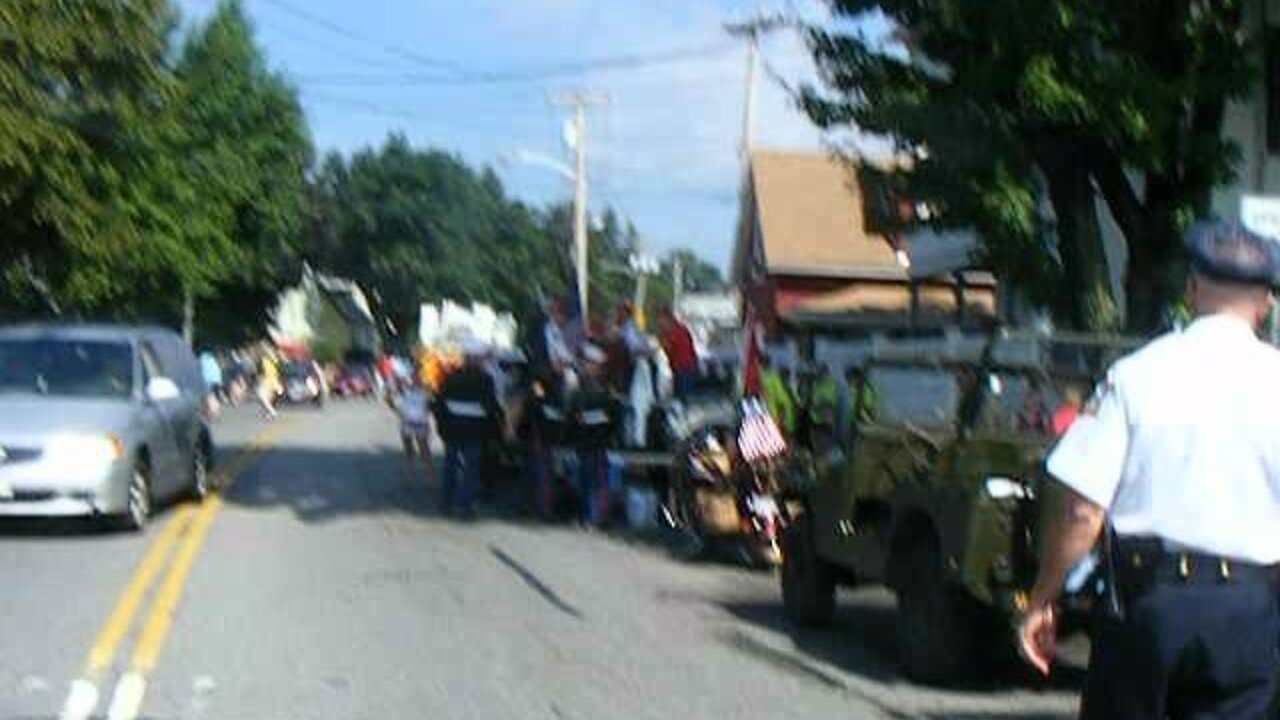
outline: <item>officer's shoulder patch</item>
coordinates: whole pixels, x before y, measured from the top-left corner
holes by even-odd
[[[1081,415],[1095,416],[1099,410],[1102,403],[1110,394],[1114,392],[1114,381],[1109,376],[1096,386],[1094,391],[1089,399],[1084,405],[1081,410]]]

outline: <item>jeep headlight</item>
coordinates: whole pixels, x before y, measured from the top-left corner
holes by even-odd
[[[1000,476],[990,476],[985,479],[983,485],[983,491],[987,497],[993,500],[1027,500],[1033,498],[1033,492],[1028,486],[1011,478]]]
[[[124,457],[124,447],[120,438],[109,434],[96,435],[92,434],[61,434],[50,437],[44,444],[43,452],[47,460],[57,463],[78,468],[96,468],[108,465]]]

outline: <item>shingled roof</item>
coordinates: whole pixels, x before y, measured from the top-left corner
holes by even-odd
[[[767,151],[756,151],[751,154],[751,189],[763,241],[764,262],[769,274],[835,277],[905,279],[906,273],[896,260],[893,250],[883,235],[866,230],[863,198],[854,173],[840,160],[823,154]],[[745,248],[739,248],[739,262],[743,259]]]

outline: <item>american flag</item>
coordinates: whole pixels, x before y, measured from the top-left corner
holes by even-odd
[[[744,401],[743,407],[744,413],[738,436],[739,449],[744,460],[750,462],[777,457],[786,451],[787,445],[778,427],[762,403],[755,398]]]

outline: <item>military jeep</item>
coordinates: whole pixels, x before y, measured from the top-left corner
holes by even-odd
[[[899,661],[908,677],[931,684],[957,681],[1010,654],[1013,629],[1036,573],[1036,526],[1043,459],[1053,440],[1053,417],[1065,390],[1086,395],[1090,381],[1129,343],[1059,338],[1002,336],[946,342],[903,343],[871,350],[861,362],[864,377],[853,391],[859,408],[869,392],[877,399],[826,447],[814,447],[811,463],[799,465],[785,484],[793,520],[783,537],[782,595],[789,618],[808,625],[832,620],[837,585],[883,584],[896,593],[899,603],[898,634]]]

